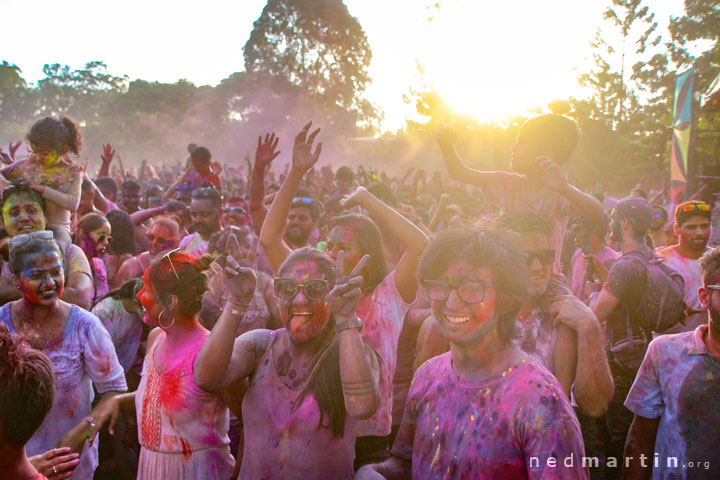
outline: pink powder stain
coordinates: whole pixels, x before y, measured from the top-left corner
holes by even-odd
[[[173,371],[159,377],[162,383],[159,393],[160,393],[160,402],[169,414],[174,411],[179,411],[186,408],[186,400],[182,390],[182,377],[179,375],[180,371]]]

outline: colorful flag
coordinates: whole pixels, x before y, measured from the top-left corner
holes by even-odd
[[[688,157],[692,123],[692,103],[694,71],[691,67],[689,70],[678,76],[676,84],[673,118],[673,134],[671,154],[671,197],[674,203],[680,203],[678,196],[684,191],[687,184],[688,162]]]

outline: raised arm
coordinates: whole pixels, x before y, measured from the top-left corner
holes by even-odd
[[[283,236],[289,212],[292,204],[292,200],[306,171],[310,169],[317,161],[322,149],[322,143],[318,143],[313,154],[312,145],[320,129],[317,129],[308,135],[312,122],[308,122],[295,138],[293,147],[292,164],[285,178],[272,203],[262,227],[260,234],[260,242],[273,271],[277,271],[284,260],[292,251],[283,240]]]
[[[428,237],[416,226],[406,218],[373,195],[363,187],[358,187],[354,192],[341,200],[341,205],[348,209],[358,205],[366,209],[372,218],[379,223],[403,245],[405,251],[398,264],[395,271],[395,283],[405,302],[410,303],[414,300],[418,285],[417,275],[416,273],[419,260],[428,242]]]
[[[254,238],[247,258],[243,258],[242,253],[234,233],[228,238],[234,255],[227,255],[227,264],[223,271],[226,279],[230,295],[222,314],[213,328],[209,337],[201,349],[195,361],[194,376],[195,383],[201,388],[209,392],[217,392],[245,379],[254,371],[258,358],[256,352],[265,350],[256,347],[268,330],[253,330],[242,335],[236,339],[236,333],[254,293],[257,279],[252,267],[255,261],[258,240]]]
[[[500,177],[512,175],[506,172],[482,171],[473,169],[466,166],[457,153],[454,146],[457,139],[457,132],[451,127],[445,126],[438,130],[436,137],[439,146],[450,177],[452,180],[481,187],[489,187],[495,185],[498,181]]]
[[[340,370],[341,381],[345,405],[348,415],[357,419],[369,419],[375,412],[379,404],[378,378],[379,368],[378,357],[369,346],[365,345],[360,335],[360,329],[354,327],[341,330],[338,334]],[[357,308],[363,296],[361,288],[363,279],[359,274],[367,263],[370,257],[366,254],[356,265],[350,275],[339,280],[329,295],[328,305],[335,321],[336,329],[357,319]],[[344,252],[339,252],[337,260],[337,272],[344,272]]]
[[[267,167],[281,152],[276,150],[280,138],[273,134],[266,134],[264,142],[262,141],[262,137],[258,137],[258,143],[255,155],[255,163],[250,176],[250,191],[249,206],[252,223],[255,234],[259,235],[267,213],[267,209],[264,204],[265,188],[265,172]]]
[[[130,215],[134,225],[141,225],[150,219],[156,216],[160,215],[164,213],[167,207],[166,205],[161,205],[161,206],[143,210],[140,210]]]
[[[73,165],[70,170],[71,174],[71,181],[67,193],[54,189],[48,186],[34,183],[30,185],[32,189],[38,192],[46,199],[71,212],[76,211],[79,205],[81,194],[81,190],[84,172],[81,167],[77,165]]]
[[[103,152],[101,156],[102,163],[100,170],[98,174],[98,178],[102,177],[106,177],[110,176],[110,166],[114,157],[116,152],[112,145],[108,143],[109,144],[103,144]]]

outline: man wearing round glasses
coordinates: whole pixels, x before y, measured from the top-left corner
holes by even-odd
[[[529,280],[523,253],[508,236],[493,229],[471,227],[442,231],[431,240],[421,259],[418,275],[431,301],[432,313],[450,347],[450,351],[430,359],[416,371],[409,392],[402,421],[389,459],[382,463],[361,467],[355,479],[444,478],[451,472],[451,478],[588,478],[588,471],[578,461],[569,467],[560,460],[550,468],[546,460],[552,455],[555,459],[582,458],[584,450],[578,421],[560,384],[535,356],[527,354],[512,342],[518,311],[527,300]]]
[[[720,454],[717,448],[720,429],[720,415],[717,408],[718,403],[720,370],[720,248],[714,248],[703,255],[699,261],[703,281],[698,291],[701,307],[708,312],[709,322],[699,326],[693,331],[660,336],[651,342],[625,404],[635,415],[628,436],[625,453],[630,462],[623,472],[623,478],[697,478],[720,478]],[[657,458],[658,462],[650,461]]]
[[[699,301],[698,290],[702,284],[702,277],[698,261],[702,254],[708,250],[707,245],[711,230],[711,207],[705,203],[698,201],[688,201],[676,206],[674,230],[679,239],[677,244],[668,246],[657,251],[657,256],[663,259],[665,263],[679,272],[685,280],[684,295],[684,301],[691,310],[684,324],[673,330],[673,332],[692,331],[698,326],[707,322],[707,315]]]

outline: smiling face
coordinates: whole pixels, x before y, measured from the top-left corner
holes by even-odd
[[[111,233],[111,227],[108,222],[104,222],[100,227],[90,232],[81,232],[81,242],[80,246],[89,258],[98,257],[105,253],[109,244]]]
[[[61,297],[64,286],[63,268],[58,253],[52,250],[46,250],[25,255],[23,269],[20,274],[13,277],[24,299],[34,305],[51,306]]]
[[[46,225],[46,220],[40,204],[28,193],[12,194],[6,201],[2,209],[3,225],[8,234],[12,236],[33,232],[45,229]]]
[[[540,258],[542,257],[541,251],[545,251],[552,250],[553,247],[548,236],[542,233],[528,233],[520,235],[518,239],[518,244],[524,252],[528,252],[530,260],[528,266],[529,280],[529,293],[530,297],[537,297],[545,293],[552,271],[552,262],[543,265]]]
[[[462,301],[458,295],[457,289],[452,289],[445,301],[431,301],[433,313],[441,328],[450,343],[461,345],[477,342],[497,328],[498,317],[495,305],[496,294],[494,287],[486,287],[483,300],[479,303],[469,304]],[[467,260],[461,260],[453,263],[441,274],[437,280],[453,285],[458,285],[468,282],[479,283],[488,285],[493,283],[492,273],[489,269],[472,266]]]
[[[331,316],[327,301],[328,288],[325,297],[320,300],[311,300],[306,297],[302,287],[293,299],[286,299],[278,296],[278,303],[282,321],[292,341],[296,343],[305,343],[317,338],[325,329]],[[314,260],[299,260],[293,264],[285,265],[278,277],[294,279],[298,284],[304,284],[308,281],[316,279],[330,281],[329,276],[318,269],[317,264]]]
[[[151,256],[156,256],[162,252],[174,249],[177,245],[178,239],[173,236],[173,233],[169,227],[161,223],[154,223],[147,232],[147,238],[149,247],[148,250]]]

